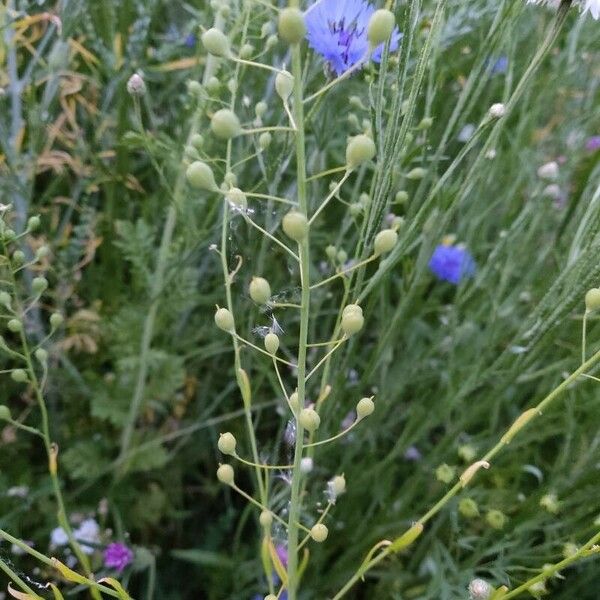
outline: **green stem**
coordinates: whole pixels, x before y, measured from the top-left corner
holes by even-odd
[[[14,571],[3,561],[0,558],[0,569],[5,572],[6,575],[16,583],[19,587],[30,595],[31,595],[34,600],[41,599]]]
[[[302,475],[300,467],[303,451],[304,429],[296,417],[296,434],[288,528],[288,600],[297,600],[298,580],[298,523],[301,507],[301,481]],[[299,210],[308,218],[308,209],[306,187],[305,126],[303,101],[301,45],[297,44],[292,47],[292,74],[294,78],[293,100],[294,120],[297,128],[296,141],[297,186]],[[309,233],[299,244],[301,288],[300,331],[298,346],[297,389],[299,406],[303,407],[305,403],[306,368],[307,345],[310,303],[310,254]],[[294,5],[299,6],[297,0]]]

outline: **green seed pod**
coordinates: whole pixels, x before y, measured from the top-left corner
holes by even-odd
[[[435,475],[437,480],[446,484],[449,484],[456,476],[456,468],[445,463],[443,463],[436,468]]]
[[[29,218],[27,225],[27,229],[30,231],[34,231],[38,229],[40,227],[41,221],[39,216],[33,216]]]
[[[225,174],[224,178],[224,182],[229,186],[232,187],[236,187],[237,185],[237,177],[234,172],[229,171]]]
[[[297,413],[300,407],[298,394],[295,390],[289,397],[289,404],[292,410],[296,413]]]
[[[359,96],[353,95],[348,100],[350,107],[357,110],[366,110],[366,108],[363,103],[361,98]]]
[[[310,533],[311,538],[315,541],[319,543],[323,542],[327,539],[328,535],[328,529],[323,523],[318,523],[311,528]]]
[[[12,418],[10,410],[6,405],[0,405],[0,420],[4,420],[8,421],[12,420]]]
[[[417,128],[419,130],[425,130],[430,129],[433,123],[433,118],[429,117],[424,117],[418,125]]]
[[[359,216],[362,213],[363,209],[363,205],[359,202],[355,202],[350,205],[349,210],[351,216],[355,218]]]
[[[224,140],[228,140],[236,137],[240,134],[242,130],[240,122],[236,114],[232,111],[228,109],[221,109],[212,115],[211,124],[211,129],[217,137]]]
[[[292,75],[287,71],[281,71],[277,73],[275,80],[275,87],[278,94],[283,101],[286,102],[292,93],[294,85],[294,79]]]
[[[271,332],[265,336],[264,340],[264,344],[265,348],[270,354],[275,355],[280,347],[279,337],[275,334]]]
[[[50,324],[53,331],[60,327],[63,323],[64,322],[64,318],[61,313],[56,312],[58,313],[53,313],[50,317]]]
[[[236,93],[238,86],[237,80],[234,78],[232,78],[228,80],[227,85],[228,91],[233,95]]]
[[[290,210],[284,217],[282,221],[282,226],[285,234],[292,239],[298,242],[302,241],[306,236],[308,232],[308,222],[305,216],[301,213],[295,210]]]
[[[374,251],[376,255],[380,255],[389,253],[395,246],[398,240],[398,235],[395,230],[391,229],[387,229],[380,232],[376,235],[374,242]]]
[[[396,193],[395,198],[395,203],[401,204],[405,204],[408,201],[409,197],[408,193],[403,190],[401,190]]]
[[[200,134],[196,133],[191,137],[190,142],[193,147],[197,150],[199,151],[203,148],[204,144],[204,137]]]
[[[211,76],[206,83],[206,88],[208,92],[212,94],[216,94],[219,90],[221,86],[220,80],[215,76]]]
[[[199,98],[201,95],[203,91],[202,85],[197,81],[192,80],[187,82],[187,88],[189,93],[197,98]]]
[[[0,292],[0,305],[5,306],[5,307],[10,309],[11,305],[11,297],[9,293],[4,291]]]
[[[235,455],[236,449],[236,439],[234,435],[229,432],[220,434],[218,442],[218,448],[223,454],[230,455]]]
[[[374,142],[368,135],[361,134],[351,138],[346,149],[346,164],[349,169],[354,169],[364,162],[372,160],[376,153],[376,148]]]
[[[263,132],[259,137],[258,143],[260,148],[264,151],[265,150],[269,147],[272,141],[272,135],[268,132]]]
[[[585,296],[585,300],[586,310],[590,312],[600,309],[600,288],[592,288],[587,292]]]
[[[357,305],[347,305],[343,311],[341,325],[342,329],[347,336],[353,335],[361,330],[364,324],[364,319],[362,309]]]
[[[266,529],[270,529],[271,526],[273,521],[273,515],[271,511],[267,510],[263,510],[260,515],[259,520],[261,526]]]
[[[384,9],[379,9],[374,12],[369,20],[367,32],[367,37],[371,47],[374,48],[387,41],[391,36],[395,26],[395,17],[391,11]]]
[[[357,115],[354,113],[349,113],[347,117],[347,120],[349,125],[352,130],[359,130],[360,128],[360,124]]]
[[[540,507],[544,508],[548,512],[552,514],[558,514],[560,511],[560,504],[557,497],[554,493],[544,495],[539,502]]]
[[[317,430],[320,424],[320,417],[314,409],[310,408],[305,408],[300,411],[298,418],[298,420],[301,426],[309,432],[313,432]]]
[[[13,261],[18,265],[20,265],[24,263],[26,258],[24,252],[20,250],[16,250],[13,254],[12,257]]]
[[[239,55],[242,59],[248,59],[254,54],[255,48],[251,44],[247,43],[240,48]]]
[[[578,546],[574,543],[572,542],[568,542],[563,545],[562,552],[562,554],[564,558],[569,558],[575,555],[579,550]]]
[[[230,332],[234,329],[234,318],[232,314],[228,309],[224,308],[219,308],[216,312],[214,316],[214,320],[216,325],[221,329],[225,331]]]
[[[494,529],[500,530],[505,526],[507,518],[501,511],[494,509],[490,509],[486,514],[486,520],[489,525]]]
[[[9,241],[15,238],[16,236],[16,232],[13,230],[9,228],[6,228],[3,233],[6,240]]]
[[[369,194],[365,192],[364,192],[360,194],[359,199],[360,204],[364,207],[368,207],[369,206],[371,202],[371,198]]]
[[[261,277],[254,276],[252,279],[249,286],[249,293],[252,300],[258,304],[267,304],[271,296],[271,289],[269,284],[267,280]]]
[[[268,108],[267,102],[261,101],[255,105],[255,113],[257,117],[258,118],[262,118],[265,114]]]
[[[343,494],[346,490],[346,481],[344,475],[337,475],[332,478],[328,483],[328,489],[331,495],[336,498]]]
[[[266,41],[266,49],[269,50],[276,46],[278,42],[278,39],[277,35],[273,34],[274,35],[269,36]]]
[[[186,171],[186,178],[189,184],[194,188],[209,191],[218,191],[218,187],[215,180],[213,171],[209,165],[202,161],[195,161],[190,164]]]
[[[472,445],[467,444],[461,445],[458,449],[458,455],[464,462],[468,463],[472,463],[476,456],[476,449]]]
[[[200,160],[200,155],[198,151],[194,146],[190,145],[184,147],[184,158],[188,161],[193,161]]]
[[[50,252],[49,247],[44,245],[44,246],[39,247],[36,252],[36,259],[40,260],[48,256]]]
[[[426,169],[419,167],[413,169],[406,174],[406,178],[410,180],[420,180],[424,178],[427,172]]]
[[[234,469],[228,464],[223,464],[218,467],[217,473],[217,477],[220,482],[229,485],[234,485]]]
[[[459,501],[458,508],[460,514],[466,518],[474,518],[480,515],[479,510],[477,503],[473,499],[469,498],[464,498]]]
[[[223,32],[216,28],[211,28],[202,34],[201,39],[203,45],[210,54],[220,57],[229,57],[230,55],[229,41]]]
[[[278,29],[280,37],[289,44],[296,44],[302,41],[306,33],[306,27],[303,13],[299,9],[290,7],[282,10],[279,14]]]
[[[34,354],[36,359],[44,366],[47,362],[48,356],[48,352],[44,349],[42,348],[38,348],[35,352]]]
[[[273,34],[274,32],[274,27],[272,22],[268,21],[265,21],[261,27],[261,38],[265,38]]]
[[[337,248],[333,245],[328,245],[325,250],[325,253],[328,258],[333,261],[336,257],[337,253]]]
[[[26,383],[28,380],[27,374],[25,370],[21,369],[16,369],[11,372],[11,377],[15,382],[20,383]]]
[[[348,255],[346,251],[344,249],[340,249],[337,253],[336,258],[339,263],[344,264],[348,259]]]
[[[405,222],[404,218],[399,216],[395,216],[392,221],[391,228],[396,231],[397,231],[403,227]]]
[[[372,398],[365,397],[360,400],[357,404],[356,409],[357,419],[360,420],[372,414],[375,410],[375,406]]]
[[[8,321],[7,326],[10,331],[16,333],[21,331],[22,329],[22,322],[18,319],[12,319]]]
[[[247,210],[247,200],[246,195],[243,191],[238,188],[233,187],[227,191],[225,195],[225,199],[237,208],[241,210]]]
[[[37,277],[32,280],[32,289],[35,295],[39,295],[43,293],[47,289],[48,285],[48,281],[43,277]]]

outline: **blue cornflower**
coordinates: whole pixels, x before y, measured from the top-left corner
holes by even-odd
[[[460,283],[463,278],[471,277],[475,274],[476,268],[476,264],[471,254],[464,247],[442,244],[437,246],[429,262],[429,268],[440,280],[447,281],[456,285]]]
[[[367,36],[368,23],[375,9],[367,0],[318,0],[305,12],[305,20],[309,45],[325,59],[333,72],[339,76],[357,63],[365,58],[369,48]],[[395,27],[390,42],[390,51],[397,50],[401,36],[400,32]],[[380,61],[384,45],[382,44],[373,51],[371,58],[376,62]]]
[[[196,39],[197,41],[196,35],[193,33],[189,33],[184,39],[184,45],[189,48],[194,48],[196,44]]]
[[[493,62],[492,71],[491,69],[492,74],[503,74],[507,72],[509,64],[509,60],[506,55],[502,55]]]

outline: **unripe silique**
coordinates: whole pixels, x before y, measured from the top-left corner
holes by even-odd
[[[224,308],[219,308],[216,312],[214,317],[215,323],[218,327],[224,330],[229,332],[234,329],[234,319],[232,313],[228,309]]]
[[[392,229],[388,229],[380,232],[376,235],[374,242],[374,251],[376,255],[380,255],[389,253],[395,246],[398,240],[398,235],[396,231]]]
[[[368,24],[367,35],[368,40],[372,48],[375,48],[389,39],[395,26],[395,19],[393,14],[391,11],[384,9],[379,9],[374,12],[370,19]]]
[[[202,161],[193,161],[188,167],[186,171],[186,178],[189,184],[195,188],[210,191],[217,191],[218,187],[215,180],[213,172],[209,165],[208,165]]]
[[[238,136],[242,130],[240,122],[236,114],[229,109],[221,109],[213,114],[211,121],[211,129],[217,137],[224,140],[228,140]]]
[[[249,293],[252,300],[258,304],[267,304],[271,297],[271,289],[268,281],[262,277],[255,276],[252,279],[249,286]]]
[[[361,134],[352,138],[349,142],[346,149],[346,164],[349,169],[354,169],[364,162],[372,160],[376,153],[376,149],[375,144],[369,136]]]
[[[286,235],[292,239],[298,242],[302,241],[306,237],[308,230],[308,222],[305,216],[301,213],[295,210],[290,210],[284,217],[282,221],[282,227]]]
[[[216,28],[211,28],[202,34],[201,40],[207,52],[215,56],[222,57],[226,57],[230,55],[229,42],[227,38],[223,32]]]
[[[218,448],[223,454],[230,455],[234,455],[236,450],[236,439],[234,435],[229,432],[225,432],[227,433],[220,434],[218,442]]]
[[[279,34],[282,39],[289,44],[296,44],[302,41],[306,33],[306,28],[304,14],[298,8],[288,7],[279,12],[278,28]]]

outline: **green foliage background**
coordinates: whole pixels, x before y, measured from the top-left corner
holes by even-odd
[[[40,266],[52,285],[27,324],[32,340],[44,338],[51,309],[66,316],[65,328],[46,345],[52,356],[47,395],[53,435],[60,447],[60,469],[71,513],[93,514],[119,536],[127,532],[137,551],[136,565],[124,578],[133,597],[247,599],[264,592],[256,511],[216,482],[218,432],[231,430],[249,457],[230,340],[213,326],[214,305],[224,301],[220,259],[209,247],[220,242],[221,206],[219,198],[185,189],[163,286],[156,299],[151,293],[161,233],[177,176],[184,167],[183,149],[196,103],[186,82],[201,79],[205,56],[200,44],[186,46],[186,36],[212,24],[212,11],[205,1],[64,0],[60,2],[10,2],[2,7],[0,127],[0,203],[14,203],[17,229],[25,214],[41,214],[42,232],[24,240],[29,249],[47,243],[52,253]],[[496,156],[475,161],[480,140],[432,198],[429,192],[464,146],[456,137],[467,123],[479,124],[492,103],[507,100],[542,40],[553,13],[518,1],[449,0],[411,120],[406,122],[413,137],[376,160],[387,169],[366,168],[344,188],[340,198],[353,204],[364,191],[381,195],[381,208],[406,218],[399,248],[378,274],[371,266],[356,294],[368,287],[365,330],[334,356],[330,373],[331,395],[323,406],[321,434],[333,436],[361,396],[375,394],[377,411],[344,440],[319,450],[306,507],[322,503],[325,483],[333,473],[344,472],[349,488],[333,510],[328,543],[312,548],[304,598],[327,598],[349,578],[373,543],[399,534],[441,497],[447,487],[434,476],[439,464],[461,465],[458,448],[469,443],[481,454],[494,444],[510,423],[579,365],[584,291],[599,284],[600,154],[584,150],[585,139],[600,132],[598,23],[573,15],[494,144]],[[430,524],[411,551],[384,562],[349,597],[452,600],[466,597],[467,583],[476,576],[513,587],[546,563],[560,560],[565,542],[584,542],[599,526],[600,415],[597,382],[582,379],[532,428],[526,430],[462,496],[476,500],[483,516],[469,520],[459,515],[455,500]],[[315,111],[308,129],[308,163],[310,174],[342,164],[348,134],[359,133],[347,116],[352,113],[378,127],[408,95],[437,3],[424,1],[414,20],[403,2],[396,9],[401,29],[412,38],[413,52],[388,66],[380,89],[375,65],[337,87]],[[37,442],[7,425],[2,431],[0,462],[0,526],[46,552],[55,514],[45,458]],[[229,227],[230,264],[243,257],[233,288],[237,328],[244,337],[259,341],[252,329],[271,323],[246,293],[252,274],[267,276],[280,302],[298,300],[298,277],[285,256],[235,217]],[[244,349],[241,359],[252,380],[260,455],[271,462],[287,462],[284,407],[270,362]],[[234,168],[240,188],[293,197],[292,139],[277,133],[269,150]],[[136,380],[144,320],[152,302],[159,303],[142,412],[136,424],[132,454],[124,470],[115,463]],[[434,247],[450,232],[469,247],[479,266],[475,279],[457,288],[434,280],[426,265]],[[332,243],[353,255],[363,222],[338,201],[312,231],[315,275]],[[268,73],[242,68],[238,82],[240,119],[250,124],[258,100],[269,103],[265,123],[280,124],[285,117]],[[598,562],[583,561],[549,584],[554,599],[596,599]],[[224,62],[200,126],[219,183],[225,146],[210,135],[207,116],[229,101],[227,83],[236,68]],[[338,281],[314,294],[310,337],[317,341],[333,328],[343,291]],[[0,372],[0,400],[29,425],[39,417],[29,391]],[[537,167],[560,156],[561,207],[544,195]],[[145,133],[136,131],[134,107],[125,85],[133,71],[143,72],[148,91],[141,104]],[[21,17],[56,10],[63,22],[60,34],[47,20],[24,28],[14,51],[7,33]],[[272,13],[256,3],[247,33],[258,54],[267,47],[261,28]],[[272,230],[285,209],[251,202],[254,219]],[[29,73],[15,114],[9,65],[11,51],[21,75]],[[307,85],[314,91],[324,82],[321,60],[307,51]],[[233,4],[227,31],[235,45],[243,29],[241,0]],[[234,143],[234,163],[257,150],[250,135]],[[290,311],[275,314],[290,340],[294,340],[298,321]],[[490,529],[483,514],[497,508],[509,517],[503,530]],[[311,207],[319,206],[331,178],[310,185]],[[261,59],[278,66],[289,61],[280,42]],[[541,497],[555,492],[561,509],[556,516],[540,508]],[[403,176],[416,165],[428,168],[426,179],[414,183]],[[11,557],[21,572],[33,573],[34,563],[25,557]],[[251,472],[236,470],[240,487],[252,490]],[[600,334],[592,317],[587,337],[594,348]],[[506,73],[491,72],[499,56],[509,59]],[[392,205],[396,191],[408,191],[407,205]],[[431,130],[414,130],[425,115],[434,118]],[[14,485],[30,488],[24,499],[7,493]],[[367,245],[381,225],[381,218],[368,229]],[[411,446],[419,449],[420,461],[405,458]],[[106,516],[96,514],[102,499],[109,501]],[[364,110],[347,102],[352,94],[361,98]],[[282,504],[286,482],[274,481]]]

